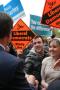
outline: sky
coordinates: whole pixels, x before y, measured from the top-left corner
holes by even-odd
[[[25,15],[22,19],[29,27],[30,19],[30,14],[39,16],[43,16],[42,15],[45,3],[45,0],[20,0],[24,9],[25,13]],[[4,4],[6,4],[10,1],[12,0],[0,0],[0,4],[6,5]]]
[[[23,18],[23,20],[27,23],[25,24],[29,25],[30,15],[30,14],[40,16],[42,16],[44,6],[45,2],[45,0],[21,0],[24,10],[25,11],[26,17]]]

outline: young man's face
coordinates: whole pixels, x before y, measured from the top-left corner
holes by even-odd
[[[33,40],[33,46],[35,50],[37,53],[41,53],[43,49],[43,42],[41,38],[40,37]]]

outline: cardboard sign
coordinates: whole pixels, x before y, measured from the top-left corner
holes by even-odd
[[[16,49],[19,50],[23,51],[26,47],[27,45],[28,47],[28,45],[35,36],[35,35],[29,27],[20,19],[15,25],[12,31],[12,42]]]
[[[44,24],[58,28],[60,28],[60,0],[46,0],[46,1],[43,13],[41,23]]]
[[[4,6],[4,11],[12,17],[13,21],[15,21],[25,15],[24,10],[20,1],[21,0],[12,0]]]
[[[41,17],[39,16],[34,15],[30,15],[30,28],[38,35],[39,35],[47,37],[52,35],[52,32],[49,26],[47,25],[40,24]]]

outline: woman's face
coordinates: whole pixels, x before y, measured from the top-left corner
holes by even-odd
[[[52,55],[54,57],[59,58],[60,56],[60,45],[54,40],[52,41],[51,41],[49,49],[50,55]]]

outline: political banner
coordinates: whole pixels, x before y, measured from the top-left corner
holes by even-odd
[[[0,5],[0,12],[3,11],[4,11],[3,5]]]
[[[11,0],[11,1],[7,3],[4,7],[4,11],[8,14],[13,18],[13,21],[15,21],[24,16],[25,14],[24,10],[20,1],[21,0]]]
[[[44,36],[48,36],[47,37],[52,35],[52,32],[49,26],[41,24],[40,23],[41,17],[39,16],[34,15],[30,15],[30,27],[32,30],[33,31],[38,35]]]
[[[29,27],[24,23],[22,19],[20,19],[14,26],[12,32],[12,42],[16,49],[22,51],[26,48],[35,36],[35,35]]]
[[[43,12],[41,23],[47,25],[57,28],[60,28],[60,0],[46,0],[46,1]]]

